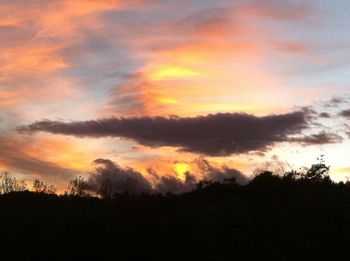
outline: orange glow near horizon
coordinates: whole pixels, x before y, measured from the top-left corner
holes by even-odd
[[[91,154],[91,150],[95,150],[92,145],[82,147],[79,140],[76,141],[71,139],[61,138],[54,137],[50,135],[46,135],[39,138],[31,138],[30,140],[18,138],[16,140],[12,139],[0,139],[0,143],[3,149],[6,153],[6,155],[0,155],[0,159],[4,162],[3,165],[8,167],[11,169],[17,167],[5,163],[11,157],[13,157],[20,160],[33,161],[37,160],[56,167],[69,170],[76,173],[87,172],[91,170],[91,162],[95,159]]]
[[[186,177],[186,175],[185,177],[186,172],[190,171],[190,165],[186,164],[188,163],[183,163],[181,162],[179,163],[175,163],[175,167],[174,167],[177,174],[177,176],[180,180],[185,181]]]

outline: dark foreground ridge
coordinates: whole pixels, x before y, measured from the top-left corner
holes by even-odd
[[[304,173],[292,172],[279,176],[269,172],[263,172],[250,181],[246,186],[238,185],[233,178],[221,182],[200,182],[192,192],[179,195],[171,194],[133,195],[125,194],[116,194],[114,198],[106,199],[28,192],[12,192],[0,196],[0,251],[4,260],[68,260],[74,258],[78,260],[86,260],[91,257],[95,260],[162,260],[245,260],[249,259],[290,260],[340,260],[350,256],[350,183],[333,183],[328,177],[324,165],[315,165]]]

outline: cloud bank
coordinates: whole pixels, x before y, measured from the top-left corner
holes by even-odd
[[[226,113],[210,114],[206,116],[188,117],[143,117],[121,118],[111,118],[98,120],[67,122],[45,120],[36,122],[32,124],[17,128],[21,132],[32,133],[42,131],[57,134],[72,135],[78,137],[119,137],[133,140],[142,145],[152,147],[158,147],[167,146],[176,147],[183,151],[198,153],[213,156],[224,156],[249,152],[249,151],[264,150],[274,143],[279,142],[289,141],[289,135],[294,134],[300,134],[303,130],[307,128],[307,111],[297,111],[292,113],[259,117],[252,115],[240,113]]]
[[[112,197],[117,193],[141,194],[144,193],[164,193],[171,192],[176,194],[189,192],[194,189],[198,181],[198,173],[195,175],[189,172],[185,172],[183,180],[176,176],[162,173],[162,174],[151,168],[147,169],[150,178],[146,179],[139,171],[129,167],[123,168],[114,162],[108,159],[96,159],[93,163],[96,167],[94,172],[90,176],[88,182],[91,185],[92,189],[103,196]],[[198,167],[201,174],[200,179],[223,182],[222,181],[227,178],[235,178],[238,184],[246,184],[249,179],[236,169],[225,166],[217,167],[212,166],[208,160],[199,158],[194,162]]]

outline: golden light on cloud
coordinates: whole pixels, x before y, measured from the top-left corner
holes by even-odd
[[[57,165],[63,168],[68,168],[73,170],[82,171],[86,171],[90,169],[91,157],[88,152],[78,147],[78,143],[64,139],[59,139],[48,136],[46,137],[42,137],[39,139],[33,140],[31,144],[26,146],[23,150],[23,154],[33,158],[39,158]]]
[[[179,101],[171,97],[164,96],[160,96],[156,98],[157,102],[161,104],[170,105],[179,103],[177,102]]]
[[[186,163],[180,162],[179,163],[175,163],[175,164],[174,168],[178,178],[183,181],[186,179],[185,173],[186,174],[190,169],[190,165]]]
[[[224,25],[220,21],[219,25],[224,27],[220,37],[212,37],[211,24],[209,32],[201,28],[200,32],[194,32],[187,41],[171,47],[153,51],[148,57],[146,64],[141,68],[134,82],[127,83],[132,87],[132,93],[140,106],[137,113],[131,108],[130,113],[144,115],[174,115],[185,116],[221,112],[245,112],[260,115],[273,112],[275,107],[282,107],[277,98],[273,103],[268,104],[263,101],[268,100],[268,93],[273,92],[277,97],[278,78],[271,74],[266,68],[262,66],[265,55],[262,51],[264,43],[260,44],[244,39],[246,35],[254,34],[255,30],[249,28],[245,31],[230,28],[233,24]],[[121,96],[128,94],[120,89]],[[206,37],[206,41],[200,41],[201,37]],[[230,33],[232,29],[237,35]],[[240,35],[245,36],[240,39]]]
[[[163,80],[171,78],[187,78],[197,76],[201,75],[200,74],[200,73],[191,69],[185,68],[180,66],[170,65],[171,66],[166,66],[160,69],[150,72],[148,76],[150,80],[157,81]]]

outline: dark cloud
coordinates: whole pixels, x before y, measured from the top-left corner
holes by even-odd
[[[150,184],[147,179],[144,178],[142,174],[135,170],[131,168],[122,168],[115,163],[110,160],[106,159],[97,159],[93,162],[96,166],[96,171],[90,176],[89,181],[93,188],[98,192],[106,193],[111,196],[117,193],[122,193],[127,192],[131,194],[135,194],[146,193],[151,192],[152,189]]]
[[[154,181],[154,191],[158,193],[164,193],[162,194],[169,192],[176,193],[176,194],[188,192],[194,189],[195,185],[197,182],[196,177],[189,172],[185,172],[185,180],[183,181],[176,177],[172,175],[166,175],[162,176],[158,175],[154,169],[148,169],[148,173],[153,177]]]
[[[320,118],[330,118],[331,116],[329,113],[325,112],[321,112],[319,115]]]
[[[142,145],[153,147],[167,146],[176,147],[183,151],[194,152],[214,156],[223,156],[261,150],[265,150],[274,143],[288,141],[290,134],[299,134],[308,127],[307,110],[303,110],[285,114],[264,116],[265,117],[259,117],[252,115],[240,113],[226,113],[210,114],[206,116],[189,117],[181,118],[176,116],[168,117],[145,117],[115,118],[67,123],[59,121],[51,121],[49,120],[39,121],[29,125],[17,128],[21,132],[33,133],[39,131],[44,131],[56,134],[60,134],[71,135],[79,137],[119,137],[133,140]]]
[[[328,101],[324,103],[324,106],[327,108],[335,108],[339,107],[339,106],[347,101],[349,97],[347,96],[345,97],[335,96]]]
[[[225,166],[220,167],[220,168],[212,166],[208,160],[202,159],[198,159],[196,162],[201,171],[204,173],[204,179],[222,182],[224,179],[229,178],[235,178],[238,184],[239,184],[243,185],[248,183],[248,178],[239,171],[239,170]]]
[[[290,140],[292,141],[304,144],[305,145],[316,145],[341,143],[343,140],[342,136],[338,135],[338,134],[322,131],[322,132],[315,134],[310,135],[299,138],[295,138]]]
[[[150,168],[147,170],[152,178],[151,180],[146,179],[141,173],[129,167],[125,168],[122,168],[110,160],[106,159],[98,159],[93,162],[96,166],[95,172],[90,176],[89,181],[92,187],[96,192],[110,196],[112,196],[117,193],[122,193],[127,192],[131,194],[150,193],[160,193],[164,194],[168,192],[176,193],[176,194],[188,192],[194,188],[197,181],[195,177],[191,174],[189,172],[185,173],[185,180],[181,181],[178,177],[171,175],[159,175],[154,169]]]
[[[111,197],[115,194],[127,192],[131,194],[150,193],[160,193],[164,194],[170,192],[177,194],[189,192],[194,189],[199,180],[196,178],[199,174],[200,179],[222,182],[225,178],[235,178],[238,184],[246,184],[249,180],[240,171],[226,166],[214,167],[208,160],[202,159],[198,159],[194,162],[199,168],[199,173],[195,175],[189,172],[184,173],[184,180],[174,175],[162,173],[162,174],[157,173],[153,168],[146,169],[151,178],[146,179],[141,173],[129,167],[123,168],[117,164],[108,159],[98,159],[93,162],[96,166],[95,172],[90,175],[88,182],[97,193]]]
[[[346,118],[350,118],[350,109],[347,109],[342,111],[338,114],[341,116]]]

